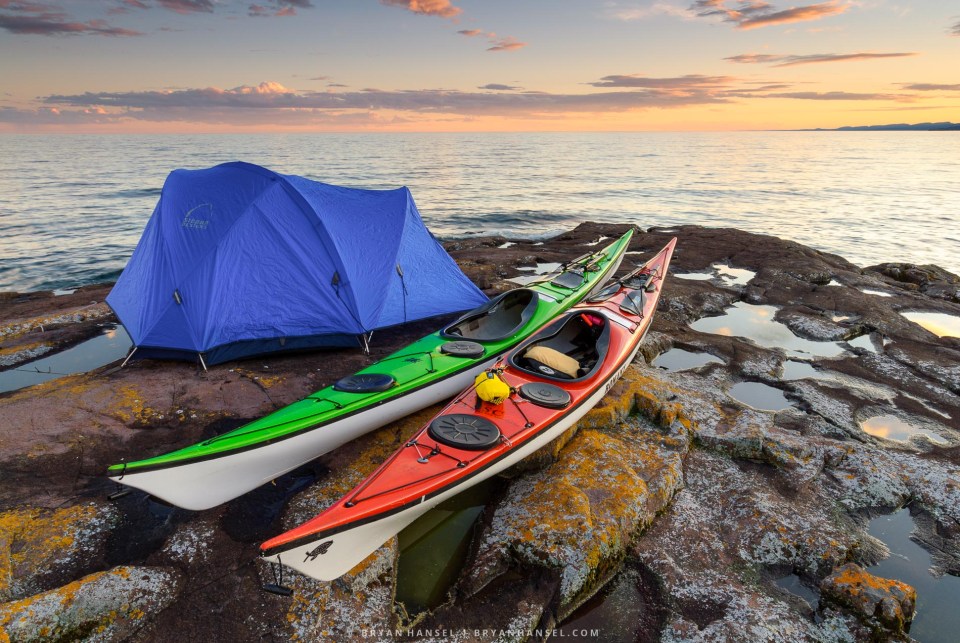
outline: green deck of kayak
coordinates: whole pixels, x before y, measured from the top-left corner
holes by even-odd
[[[524,327],[516,334],[498,341],[483,341],[485,354],[477,359],[451,356],[439,352],[439,347],[451,339],[442,337],[438,331],[415,342],[363,369],[357,373],[390,374],[397,383],[386,391],[370,393],[354,393],[337,391],[331,386],[257,420],[229,432],[179,450],[147,459],[109,466],[109,474],[172,466],[196,460],[203,460],[281,440],[375,406],[454,374],[471,368],[514,347],[552,319],[578,302],[596,286],[610,276],[609,268],[626,250],[632,235],[630,230],[614,243],[566,268],[581,267],[592,264],[596,270],[586,272],[582,285],[574,290],[557,286],[545,280],[525,287],[547,296],[539,298],[536,310]]]

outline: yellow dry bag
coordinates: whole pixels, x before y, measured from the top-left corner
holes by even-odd
[[[496,372],[489,371],[479,374],[475,380],[476,390],[478,397],[482,400],[497,405],[502,404],[505,399],[510,395],[510,387],[499,376]]]

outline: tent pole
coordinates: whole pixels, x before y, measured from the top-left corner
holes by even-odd
[[[121,368],[123,368],[128,362],[136,351],[138,347],[137,346],[133,346],[133,347],[127,356],[122,363],[120,367]]]
[[[362,333],[360,336],[361,340],[362,340],[364,353],[368,355],[370,354],[369,348],[368,337],[366,333]],[[372,336],[372,332],[370,335]]]
[[[198,353],[198,357],[202,366],[204,371],[207,372],[208,370],[202,355],[202,353]]]

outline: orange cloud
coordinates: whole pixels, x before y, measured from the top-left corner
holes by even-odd
[[[750,17],[738,22],[737,29],[749,29],[774,25],[816,20],[829,16],[844,13],[850,6],[832,1],[801,7],[791,8],[786,10]]]
[[[735,23],[737,29],[749,29],[782,24],[815,20],[845,12],[850,6],[847,2],[840,0],[830,0],[816,4],[782,10],[778,10],[772,5],[761,0],[741,0],[737,9],[727,7],[727,0],[698,0],[691,5],[689,10],[701,17],[720,16],[724,21]]]
[[[451,4],[450,0],[380,0],[381,4],[392,6],[400,7],[417,14],[435,16],[446,18],[452,18],[462,13],[462,9]]]
[[[528,45],[527,43],[521,42],[510,36],[501,38],[492,42],[492,46],[488,47],[487,51],[511,51],[520,49]]]

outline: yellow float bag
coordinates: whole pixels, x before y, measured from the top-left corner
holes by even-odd
[[[510,394],[510,387],[494,372],[485,372],[478,375],[475,381],[477,395],[482,400],[499,406]]]

